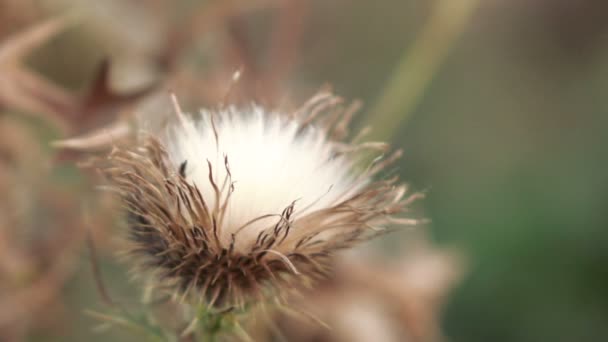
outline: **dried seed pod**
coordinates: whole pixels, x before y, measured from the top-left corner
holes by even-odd
[[[268,112],[256,105],[244,110],[231,108],[214,112],[203,110],[198,118],[191,118],[178,111],[177,119],[160,132],[145,133],[137,147],[117,147],[109,157],[110,165],[105,171],[127,207],[133,259],[144,273],[152,273],[155,287],[168,289],[174,293],[200,300],[211,306],[242,306],[249,301],[310,284],[328,274],[334,252],[381,233],[389,223],[412,224],[416,221],[397,218],[416,195],[404,198],[406,187],[397,183],[397,178],[373,181],[372,177],[397,157],[399,153],[377,158],[366,170],[359,170],[358,165],[366,149],[386,149],[385,144],[355,144],[344,142],[349,120],[357,106],[339,107],[339,99],[329,94],[319,94],[291,115]]]

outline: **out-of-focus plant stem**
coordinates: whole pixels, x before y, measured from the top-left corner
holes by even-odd
[[[373,125],[374,129],[369,136],[373,140],[391,140],[395,132],[409,117],[438,69],[449,52],[450,48],[467,26],[471,16],[480,3],[480,0],[436,0],[430,16],[413,43],[403,55],[374,106],[369,110],[364,125]]]

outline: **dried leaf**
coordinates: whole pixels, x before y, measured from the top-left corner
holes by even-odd
[[[90,151],[88,152],[102,150],[116,142],[128,136],[131,131],[131,127],[126,120],[118,120],[104,127],[97,129],[95,129],[85,134],[76,137],[52,142],[52,146],[57,148],[77,150],[78,151]]]
[[[50,19],[34,26],[7,39],[0,46],[0,87],[0,106],[18,109],[45,118],[64,131],[70,126],[66,119],[66,113],[72,113],[76,105],[76,99],[60,86],[51,83],[36,73],[26,68],[22,63],[22,59],[34,49],[42,44],[62,30],[68,25],[68,20],[63,17]]]

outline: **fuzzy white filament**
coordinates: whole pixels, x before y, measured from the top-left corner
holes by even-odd
[[[220,238],[224,244],[229,245],[232,234],[244,225],[248,226],[239,231],[236,246],[237,250],[247,246],[247,242],[252,243],[261,231],[276,223],[282,211],[295,201],[294,219],[311,212],[329,207],[359,189],[352,171],[352,163],[343,156],[337,156],[335,142],[329,141],[324,130],[310,125],[303,128],[301,124],[285,115],[265,111],[256,105],[243,109],[230,108],[217,112],[201,111],[199,117],[182,116],[180,122],[169,129],[163,141],[175,170],[181,167],[187,181],[197,186],[210,207],[216,205],[216,198],[209,173],[210,162],[214,183],[221,188],[229,172],[234,186],[223,221]],[[266,217],[248,225],[250,221],[260,217]],[[223,191],[221,200],[227,196],[228,191]],[[230,167],[225,167],[226,156]]]

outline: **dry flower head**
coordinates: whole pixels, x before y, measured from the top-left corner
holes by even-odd
[[[128,211],[131,247],[129,251],[141,271],[151,276],[153,286],[185,297],[198,299],[210,306],[242,306],[251,300],[264,298],[270,292],[275,293],[309,285],[327,275],[335,252],[382,233],[391,224],[415,224],[416,220],[399,217],[419,194],[405,196],[406,188],[397,178],[374,180],[374,176],[401,155],[399,151],[386,155],[387,145],[382,143],[357,143],[358,138],[347,140],[349,122],[358,105],[342,106],[339,98],[327,93],[319,93],[299,109],[289,114],[273,113],[256,106],[243,109],[227,108],[214,111],[202,111],[198,117],[186,116],[175,101],[177,115],[159,132],[145,132],[135,147],[116,147],[109,157],[110,166],[104,169]],[[370,151],[382,154],[363,169],[358,168]]]

